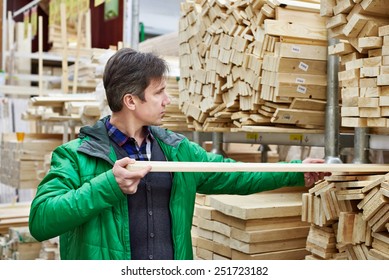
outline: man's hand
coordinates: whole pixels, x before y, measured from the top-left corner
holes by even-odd
[[[132,194],[136,193],[140,180],[151,170],[151,166],[148,166],[142,169],[135,171],[130,171],[125,167],[129,164],[135,163],[135,160],[128,157],[118,160],[114,164],[112,171],[116,181],[123,193],[128,194]]]
[[[332,174],[328,172],[305,172],[304,174],[305,186],[309,188],[313,186],[315,183],[316,182],[323,179],[324,177],[329,176]],[[306,159],[301,162],[304,163],[314,163],[312,164],[319,163],[323,163],[325,162],[324,159],[306,158]]]

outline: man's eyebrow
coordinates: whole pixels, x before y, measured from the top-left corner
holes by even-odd
[[[166,83],[165,85],[158,87],[158,91],[165,89],[166,89],[167,85]]]

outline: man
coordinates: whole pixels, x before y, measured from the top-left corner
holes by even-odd
[[[79,138],[62,145],[53,152],[50,170],[39,186],[31,207],[29,225],[31,234],[39,241],[60,236],[60,249],[61,259],[192,259],[191,231],[196,192],[206,194],[250,194],[286,186],[301,186],[305,184],[311,185],[326,174],[319,173],[249,173],[245,172],[215,173],[178,172],[173,174],[169,173],[150,172],[151,166],[135,171],[129,171],[126,166],[138,160],[208,162],[233,162],[219,155],[208,153],[202,148],[181,135],[159,127],[170,99],[166,91],[166,83],[165,78],[168,68],[165,61],[150,53],[140,53],[125,47],[116,53],[108,61],[105,70],[103,80],[107,98],[112,114],[98,121],[93,127],[87,126],[80,129]],[[303,162],[313,162],[322,163],[323,160],[308,159]]]

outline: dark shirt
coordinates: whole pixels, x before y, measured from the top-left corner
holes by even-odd
[[[151,147],[154,140],[152,135],[148,127],[144,127],[145,130],[147,130],[147,135],[140,147],[136,140],[132,137],[128,137],[117,128],[110,123],[110,119],[107,120],[105,124],[108,132],[109,137],[116,143],[126,151],[129,157],[136,160],[145,161],[150,160],[151,156]]]
[[[174,259],[173,243],[171,235],[171,220],[169,207],[172,182],[172,173],[149,172],[145,177],[141,179],[136,193],[127,196],[129,216],[130,241],[131,249],[131,258],[139,260],[152,259]],[[153,137],[148,127],[143,128],[147,130],[147,135],[144,142],[139,146],[135,139],[127,136],[114,126],[107,120],[106,125],[108,133],[112,141],[118,146],[125,150],[128,156],[136,160],[148,160],[165,161],[166,159],[158,143]],[[119,159],[124,156],[121,151]]]

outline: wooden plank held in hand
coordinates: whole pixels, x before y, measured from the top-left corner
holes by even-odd
[[[176,162],[154,161],[137,161],[133,164],[127,165],[127,170],[134,171],[142,169],[148,166],[152,167],[151,172],[357,172],[387,172],[389,169],[389,164],[329,164],[285,163],[278,164],[272,163],[256,163],[234,162]]]

